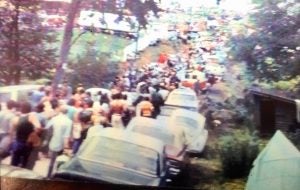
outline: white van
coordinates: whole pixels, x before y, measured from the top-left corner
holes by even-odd
[[[8,100],[21,101],[29,101],[30,99],[30,93],[34,91],[34,90],[38,90],[43,85],[14,85],[10,86],[0,87],[0,100],[1,106],[4,106],[5,108],[5,104]]]

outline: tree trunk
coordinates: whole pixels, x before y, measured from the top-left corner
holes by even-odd
[[[63,40],[61,45],[60,52],[59,63],[57,64],[56,71],[52,84],[52,95],[55,95],[58,85],[62,80],[64,75],[64,66],[67,66],[68,61],[68,57],[71,46],[71,42],[73,34],[74,21],[77,13],[80,7],[80,2],[81,4],[82,0],[72,0],[71,5],[70,3],[69,11],[67,17],[67,22],[65,26]]]
[[[12,47],[11,51],[12,55],[12,61],[10,67],[10,82],[8,83],[14,82],[14,84],[18,84],[20,83],[21,75],[21,69],[19,65],[20,64],[19,61],[20,57],[19,52],[19,44],[20,40],[19,25],[18,20],[19,22],[20,9],[20,5],[18,1],[17,1],[15,5],[15,14],[13,20],[13,27],[12,25],[13,30],[12,39],[13,37],[12,44],[11,48]]]

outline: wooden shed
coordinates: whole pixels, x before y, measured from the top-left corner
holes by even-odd
[[[279,129],[282,131],[289,131],[299,127],[300,130],[300,126],[299,117],[297,121],[297,112],[299,115],[299,105],[297,109],[297,102],[293,98],[284,96],[282,92],[276,91],[270,91],[258,89],[251,89],[251,93],[254,101],[254,118],[255,126],[262,136],[269,136],[274,134],[277,129]]]

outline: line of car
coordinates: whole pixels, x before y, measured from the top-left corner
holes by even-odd
[[[205,117],[198,113],[199,103],[195,92],[191,89],[182,87],[174,90],[168,95],[164,106],[162,106],[160,115],[155,119],[142,117],[136,117],[132,119],[125,130],[119,130],[111,128],[105,128],[99,134],[95,134],[90,138],[85,141],[80,150],[72,159],[61,166],[53,176],[53,179],[59,179],[93,181],[113,183],[142,185],[153,186],[164,186],[173,181],[185,175],[190,161],[189,152],[197,153],[201,153],[205,146],[209,134],[205,128]],[[99,90],[104,93],[110,94],[110,90],[95,88],[86,91],[92,92],[92,98],[97,99],[96,95]],[[19,98],[14,93],[19,92],[17,91],[9,95],[15,99]],[[133,93],[131,101],[133,101],[137,98],[137,94]],[[20,172],[29,172],[31,176],[35,176],[32,171],[24,171]],[[9,176],[9,172],[2,172],[3,175]],[[19,175],[19,177],[26,177],[26,175]],[[3,167],[7,170],[8,166]],[[5,99],[9,97],[1,97]],[[33,86],[34,89],[38,86]]]
[[[205,117],[197,112],[198,107],[194,105],[199,103],[196,94],[191,89],[185,88],[181,88],[175,90],[169,94],[165,106],[162,107],[162,115],[158,115],[157,119],[136,116],[132,119],[124,130],[109,128],[105,128],[86,139],[77,154],[72,159],[61,166],[53,176],[54,179],[96,181],[105,183],[154,186],[165,186],[187,175],[190,158],[189,153],[201,153],[204,149],[209,134],[205,128]],[[180,96],[181,103],[178,99],[172,103],[174,97]],[[195,100],[187,103],[185,99],[190,99]],[[165,108],[169,108],[169,112],[165,113]]]

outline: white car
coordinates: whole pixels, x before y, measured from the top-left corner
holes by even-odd
[[[173,111],[168,121],[171,127],[178,128],[183,128],[186,134],[187,141],[188,147],[187,146],[187,151],[193,153],[200,153],[203,151],[207,141],[208,137],[208,131],[204,128],[206,119],[204,116],[196,112],[191,111],[183,109],[178,109]]]
[[[169,126],[168,123],[162,122],[158,120],[152,118],[138,117],[134,117],[127,126],[126,130],[129,131],[149,136],[156,139],[160,140],[164,143],[165,147],[166,156],[168,161],[168,165],[172,168],[172,174],[176,176],[183,172],[186,168],[189,163],[189,158],[186,152],[187,145],[186,142],[187,139],[183,130],[181,132],[175,128]]]
[[[176,89],[171,92],[170,93],[167,98],[165,102],[166,107],[167,106],[170,106],[178,108],[182,108],[197,112],[198,112],[199,108],[199,104],[198,99],[196,94],[193,89],[187,88],[182,87],[177,89]]]
[[[185,148],[185,139],[182,138],[184,134],[175,134],[178,133],[178,130],[174,130],[173,127],[168,126],[168,122],[160,122],[160,120],[152,119],[154,118],[138,117],[134,117],[130,122],[126,128],[126,130],[131,131],[153,137],[161,140],[167,145],[172,146],[176,148],[181,150]]]
[[[79,180],[89,182],[95,182],[115,184],[154,186],[165,186],[170,174],[170,167],[167,165],[165,153],[165,147],[162,141],[156,139],[148,136],[128,131],[111,128],[106,128],[99,133],[86,139],[80,147],[78,153],[67,162],[62,164],[53,176],[53,180]]]

